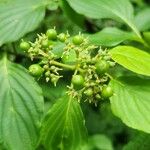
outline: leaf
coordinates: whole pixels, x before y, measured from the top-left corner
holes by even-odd
[[[112,144],[109,138],[106,136],[102,134],[96,134],[98,135],[94,135],[89,138],[88,143],[87,145],[83,146],[82,150],[113,150]]]
[[[139,31],[137,29],[134,24],[133,8],[131,4],[128,0],[67,0],[70,5],[73,9],[79,13],[88,17],[96,19],[105,18],[110,18],[115,20],[124,22],[129,26],[130,26],[135,33],[140,37]]]
[[[134,47],[128,46],[118,46],[116,47],[111,50],[110,49],[110,54],[113,60],[117,62],[117,63],[134,72],[140,74],[148,76],[150,76],[150,54],[147,53],[141,50]]]
[[[137,27],[140,31],[144,31],[150,29],[150,7],[148,8],[147,8],[139,12],[135,17],[135,22]]]
[[[61,7],[64,13],[68,18],[69,19],[80,27],[84,28],[84,17],[81,15],[75,12],[70,6],[66,0],[61,0]]]
[[[59,1],[53,0],[48,0],[48,2],[47,9],[53,11],[53,10],[57,10],[59,6]]]
[[[150,45],[150,32],[143,32],[143,39],[148,43],[146,44]]]
[[[44,5],[45,0],[41,1],[41,0],[4,0],[6,1],[2,0],[4,1],[0,1],[0,36],[0,46],[5,43],[15,41],[27,33],[35,29],[42,20],[44,18],[45,12],[45,3]]]
[[[67,89],[67,85],[64,81],[60,81],[58,82],[56,87],[52,84],[46,83],[42,81],[40,84],[41,89],[42,87],[44,97],[45,97],[49,100],[54,101],[61,97],[65,95]]]
[[[150,114],[149,116],[150,108],[150,79],[144,79],[133,76],[122,76],[116,80],[112,80],[110,84],[111,85],[113,89],[115,94],[110,98],[111,106],[113,113],[121,119],[124,123],[130,127],[149,133],[150,133]]]
[[[140,150],[138,149],[143,150],[149,150],[150,148],[150,135],[149,134],[141,133],[137,136],[131,141],[126,145],[124,146],[123,150]]]
[[[75,100],[66,96],[58,100],[58,101],[49,111],[44,121],[43,126],[41,132],[41,139],[43,144],[47,150],[59,150],[57,149],[66,150],[79,150],[83,143],[85,142],[86,138],[86,131],[84,123],[83,116],[79,103]]]
[[[0,140],[2,143],[4,147],[8,147],[5,149],[16,150],[34,150],[36,146],[39,134],[38,132],[41,122],[41,118],[43,114],[43,106],[44,106],[42,94],[41,90],[32,77],[30,77],[25,69],[19,65],[10,62],[4,57],[0,62],[0,72],[1,70],[0,78]]]
[[[104,46],[110,47],[115,46],[127,40],[134,40],[138,41],[139,38],[137,36],[130,32],[126,32],[114,27],[109,27],[105,28],[99,32],[95,33],[96,34],[91,34],[87,35],[89,38],[90,42],[92,42],[94,44]]]

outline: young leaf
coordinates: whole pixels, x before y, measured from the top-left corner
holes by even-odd
[[[0,1],[0,42],[0,46],[5,43],[15,41],[21,37],[28,32],[29,32],[35,29],[41,21],[43,19],[45,12],[45,3],[44,5],[45,0],[41,1],[41,0],[9,0],[5,1]]]
[[[124,22],[129,26],[130,26],[135,33],[140,37],[140,36],[139,32],[134,24],[133,9],[132,5],[131,4],[128,0],[67,0],[71,7],[79,13],[91,18],[97,19],[102,18],[110,18],[115,19],[115,20]]]
[[[140,31],[144,31],[150,29],[150,8],[147,8],[137,14],[135,17],[135,22],[137,27]]]
[[[70,6],[66,0],[61,0],[61,7],[64,13],[68,18],[69,19],[80,27],[83,28],[84,26],[84,16],[81,15],[75,12]]]
[[[83,116],[80,106],[78,102],[72,98],[67,97],[69,96],[65,96],[59,100],[58,101],[50,110],[47,115],[43,123],[43,126],[41,132],[41,140],[43,144],[47,150],[55,150],[59,149],[66,150],[79,150],[80,148],[84,143],[86,139],[86,131],[84,123]]]
[[[124,146],[123,150],[140,150],[138,149],[143,150],[149,150],[150,148],[150,135],[149,134],[141,133],[138,135],[131,141],[126,145]]]
[[[150,108],[150,80],[148,79],[144,79],[133,76],[122,76],[116,80],[112,80],[110,83],[113,89],[115,94],[110,98],[111,106],[113,113],[117,116],[127,125],[135,129],[141,130],[145,132],[150,133],[150,114],[149,116]]]
[[[114,27],[108,27],[106,28],[105,28],[101,31],[94,34],[88,35],[87,35],[89,38],[90,42],[91,42],[97,45],[105,46],[110,47],[115,46],[127,40],[134,40],[138,41],[140,40],[136,35],[131,32],[126,32]]]
[[[150,76],[150,54],[147,53],[141,50],[134,47],[128,46],[119,46],[117,47],[116,47],[111,50],[110,49],[110,53],[111,55],[113,60],[117,62],[117,63],[134,72],[140,74]]]
[[[28,75],[27,71],[22,67],[13,63],[9,62],[5,56],[0,62],[0,73],[1,71],[0,78],[0,140],[6,149],[17,150],[34,150],[36,146],[39,135],[38,131],[41,123],[41,118],[43,114],[43,108],[44,104],[41,90],[32,77]]]

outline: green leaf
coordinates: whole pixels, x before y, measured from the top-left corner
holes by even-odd
[[[150,114],[149,116],[150,108],[150,79],[146,79],[140,78],[133,76],[122,76],[116,80],[112,80],[110,83],[113,89],[115,94],[110,98],[111,106],[113,113],[117,116],[127,125],[135,129],[141,130],[145,132],[150,133]]]
[[[59,1],[53,0],[48,0],[48,2],[47,9],[52,11],[58,9],[59,5]]]
[[[44,5],[45,0],[41,1],[41,0],[5,0],[7,1],[2,0],[1,2],[0,0],[0,36],[0,46],[5,43],[15,41],[27,33],[35,29],[42,20],[44,18],[45,12],[45,3]]]
[[[150,32],[143,32],[143,38],[148,44],[149,46],[150,44]]]
[[[131,141],[126,145],[124,146],[123,150],[140,150],[138,149],[143,150],[149,150],[150,148],[150,135],[148,134],[141,133],[137,136]]]
[[[108,18],[115,19],[115,20],[124,22],[129,26],[130,26],[135,33],[140,37],[140,36],[139,32],[134,24],[133,8],[131,4],[128,0],[67,0],[71,7],[79,13],[91,18],[97,19],[102,18]]]
[[[41,118],[43,114],[43,109],[44,103],[41,90],[37,84],[24,68],[20,66],[10,62],[4,57],[0,62],[0,73],[1,71],[0,78],[0,140],[4,145],[7,149],[16,150],[34,150],[36,146],[39,135],[38,131],[41,123]]]
[[[55,100],[56,100],[61,97],[65,95],[67,89],[67,85],[64,81],[60,81],[58,82],[56,88],[53,84],[47,83],[46,83],[42,81],[40,84],[40,86],[42,89],[44,97],[47,98],[47,99],[55,102]]]
[[[67,97],[69,96],[65,96],[59,100],[58,101],[50,110],[47,115],[44,121],[43,126],[41,132],[41,140],[43,144],[47,150],[59,150],[57,149],[66,150],[80,150],[80,145],[81,147],[84,143],[86,139],[86,131],[84,123],[83,115],[79,104],[77,101],[77,100]]]
[[[75,12],[70,6],[66,0],[61,0],[61,7],[64,13],[68,18],[69,19],[80,27],[84,28],[82,27],[84,27],[84,17],[81,15]]]
[[[147,8],[138,13],[135,17],[135,22],[137,27],[140,31],[144,31],[150,29],[150,8]]]
[[[108,27],[106,28],[105,28],[99,32],[95,33],[96,34],[91,34],[87,35],[89,38],[90,42],[95,43],[93,44],[104,46],[110,47],[115,46],[127,40],[133,40],[140,41],[137,39],[139,39],[136,35],[130,32],[126,32],[114,27]]]
[[[150,76],[150,54],[147,53],[141,50],[134,47],[128,46],[120,46],[116,47],[111,50],[110,51],[111,56],[113,60],[117,62],[117,63],[134,72],[140,74]]]
[[[82,150],[113,150],[113,147],[111,142],[109,138],[106,136],[102,134],[96,134],[98,135],[91,136],[88,141],[88,144],[84,146],[83,146]]]

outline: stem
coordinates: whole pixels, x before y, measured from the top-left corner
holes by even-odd
[[[52,60],[50,63],[54,65],[58,66],[72,70],[75,70],[75,66],[65,64]]]
[[[49,62],[51,63],[51,64],[61,67],[72,70],[77,70],[83,73],[85,71],[83,70],[84,69],[78,68],[74,65],[70,65],[64,64],[53,60]]]
[[[5,51],[3,52],[2,53],[2,59],[7,59],[7,52]]]
[[[113,79],[113,78],[110,74],[106,73],[105,73],[112,81]]]

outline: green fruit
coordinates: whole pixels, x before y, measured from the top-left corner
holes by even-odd
[[[73,37],[72,42],[76,45],[81,45],[79,44],[83,43],[84,39],[83,36],[79,35],[77,35]]]
[[[74,50],[72,50],[74,49],[70,50],[68,55],[63,55],[62,60],[63,63],[68,64],[75,64],[76,62],[76,54]]]
[[[30,66],[29,69],[29,73],[33,75],[34,76],[38,77],[41,76],[44,70],[43,69],[39,64],[34,64]]]
[[[49,46],[49,42],[46,38],[45,40],[43,40],[41,44],[43,48],[48,48]]]
[[[50,71],[46,71],[48,72],[45,72],[45,76],[49,77],[50,75]]]
[[[88,89],[84,91],[84,94],[89,97],[93,95],[93,89],[92,88],[88,88]]]
[[[77,88],[82,88],[84,84],[84,79],[82,75],[73,75],[72,80],[73,81],[71,81],[73,85]]]
[[[62,42],[65,42],[66,39],[66,35],[63,33],[62,33],[58,35],[58,40]]]
[[[57,33],[55,29],[51,29],[47,30],[46,34],[48,38],[48,39],[52,40],[56,40],[57,38]]]
[[[47,69],[48,71],[49,67],[48,65],[44,65],[43,67],[46,71]]]
[[[48,64],[49,60],[47,58],[43,58],[40,62],[39,64],[42,65]]]
[[[102,98],[106,99],[112,96],[113,95],[113,91],[111,87],[109,86],[104,86],[102,89],[101,94]]]
[[[20,44],[20,48],[25,51],[26,51],[30,48],[30,44],[28,42],[22,41]]]
[[[51,79],[52,84],[53,83],[57,83],[59,78],[55,77],[54,77],[52,78]]]
[[[97,100],[100,100],[101,98],[100,94],[96,94],[95,97]]]
[[[96,69],[96,73],[100,75],[103,74],[108,71],[109,67],[109,63],[107,61],[103,60],[99,60],[95,65]]]

